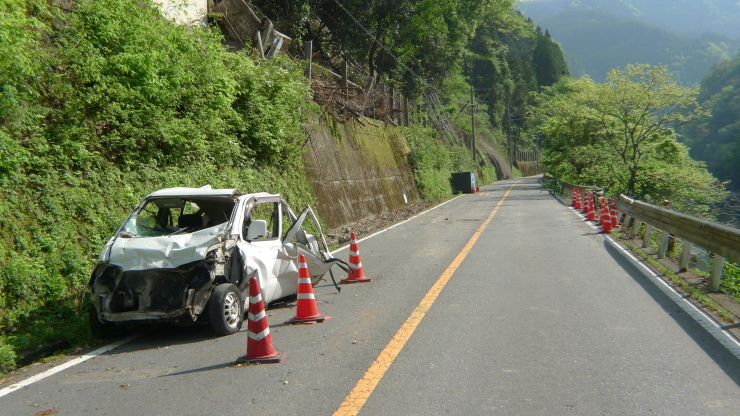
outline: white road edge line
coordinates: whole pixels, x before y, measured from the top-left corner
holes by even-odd
[[[680,307],[691,316],[701,326],[721,344],[727,348],[727,349],[740,360],[740,341],[730,333],[722,329],[722,325],[709,315],[683,296],[672,287],[662,278],[629,251],[621,245],[610,235],[604,235],[605,239],[616,249],[629,259],[636,266],[643,271],[643,273]],[[568,207],[572,211],[585,220],[585,216],[572,207]],[[598,227],[588,222],[589,226],[599,232]]]
[[[136,334],[102,347],[87,354],[78,357],[63,364],[57,366],[17,383],[11,385],[0,390],[0,398],[17,390],[28,386],[38,381],[53,375],[71,367],[114,349],[137,338],[141,334]]]
[[[632,261],[633,265],[639,265],[652,281],[661,285],[664,293],[669,294],[672,299],[685,311],[691,315],[703,327],[732,353],[740,360],[740,342],[730,333],[722,329],[722,325],[692,302],[688,300],[667,283],[664,279],[644,264],[644,262],[634,256],[633,254],[616,242],[612,236],[606,236],[606,238],[613,247],[619,250]],[[699,317],[691,313],[692,312],[698,313]]]
[[[60,365],[54,367],[46,371],[31,377],[27,379],[0,390],[0,398],[12,392],[27,386],[85,361],[96,356],[103,354],[137,338],[139,335],[137,334],[116,342],[112,343]],[[359,243],[412,220],[442,206],[463,196],[464,195],[460,195],[424,211],[401,222],[392,225],[384,229],[356,241]],[[349,247],[349,244],[330,253],[332,255]]]
[[[376,236],[401,225],[423,215],[440,207],[459,198],[465,194],[463,194],[442,203],[426,210],[407,219],[398,223],[392,225],[386,228],[376,232],[368,236],[362,238],[356,241],[358,243]],[[333,256],[336,253],[344,250],[348,248],[349,244],[335,250],[329,254]]]

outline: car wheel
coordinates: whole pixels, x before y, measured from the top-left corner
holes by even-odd
[[[209,312],[210,322],[212,327],[218,335],[224,336],[238,332],[242,325],[244,313],[243,312],[243,302],[241,296],[233,284],[221,284],[214,289],[211,295],[209,303]]]

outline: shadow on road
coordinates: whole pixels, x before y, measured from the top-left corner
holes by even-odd
[[[180,325],[162,323],[152,324],[129,325],[121,329],[117,339],[111,339],[107,341],[112,342],[133,335],[137,335],[136,339],[104,353],[106,355],[113,355],[169,347],[180,345],[191,344],[213,340],[220,338],[207,323],[202,324]],[[296,304],[296,295],[292,295],[273,302],[268,305],[266,312],[295,308]],[[245,313],[245,319],[240,332],[247,331],[247,322]],[[270,327],[279,327],[283,324],[275,324]]]
[[[168,377],[182,375],[201,372],[221,369],[236,366],[235,362],[228,362],[199,368],[188,370],[177,372],[165,374],[158,377]]]
[[[723,345],[693,318],[688,314],[672,299],[658,287],[641,271],[620,252],[605,240],[604,245],[607,251],[617,262],[655,301],[705,352],[736,384],[740,387],[740,367],[738,358]]]

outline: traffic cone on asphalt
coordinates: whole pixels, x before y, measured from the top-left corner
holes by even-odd
[[[611,231],[612,231],[612,224],[608,207],[604,204],[601,217],[602,229],[599,233],[607,233]]]
[[[309,272],[306,263],[305,255],[299,255],[298,281],[296,315],[284,323],[289,324],[295,324],[299,323],[306,324],[313,324],[318,322],[322,322],[330,317],[325,317],[319,314],[316,303]]]
[[[586,215],[586,219],[589,221],[594,221],[596,220],[596,216],[593,196],[589,195],[588,211]]]
[[[576,204],[576,192],[577,192],[575,188],[574,187],[571,191],[571,207],[575,208]]]
[[[616,200],[612,199],[609,206],[610,208],[610,215],[612,226],[613,229],[620,228],[618,217],[616,209]]]
[[[574,189],[574,206],[573,204],[574,209],[582,209],[581,200],[580,192],[576,189]]]
[[[254,275],[250,280],[249,295],[248,324],[248,334],[246,354],[238,358],[236,364],[249,364],[278,363],[282,361],[282,357],[275,350],[273,346],[268,322],[258,280]]]
[[[342,279],[341,282],[345,284],[368,282],[372,282],[373,281],[365,276],[361,261],[358,245],[356,241],[356,235],[353,231],[351,234],[349,259],[348,263],[353,270],[353,272],[349,274],[346,279]]]
[[[608,217],[609,213],[606,202],[605,198],[602,197],[600,200],[600,209],[598,219],[599,225],[603,226],[604,222],[605,216]]]
[[[589,202],[592,196],[590,193],[584,193],[584,195],[582,205],[582,212],[585,216],[588,213],[589,209]]]

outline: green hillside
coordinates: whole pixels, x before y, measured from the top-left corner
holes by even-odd
[[[730,182],[729,187],[736,192],[740,192],[740,54],[734,59],[715,64],[711,72],[705,76],[700,85],[699,101],[711,115],[707,115],[680,129],[681,138],[691,149],[692,157],[706,162],[709,170],[721,180]]]

